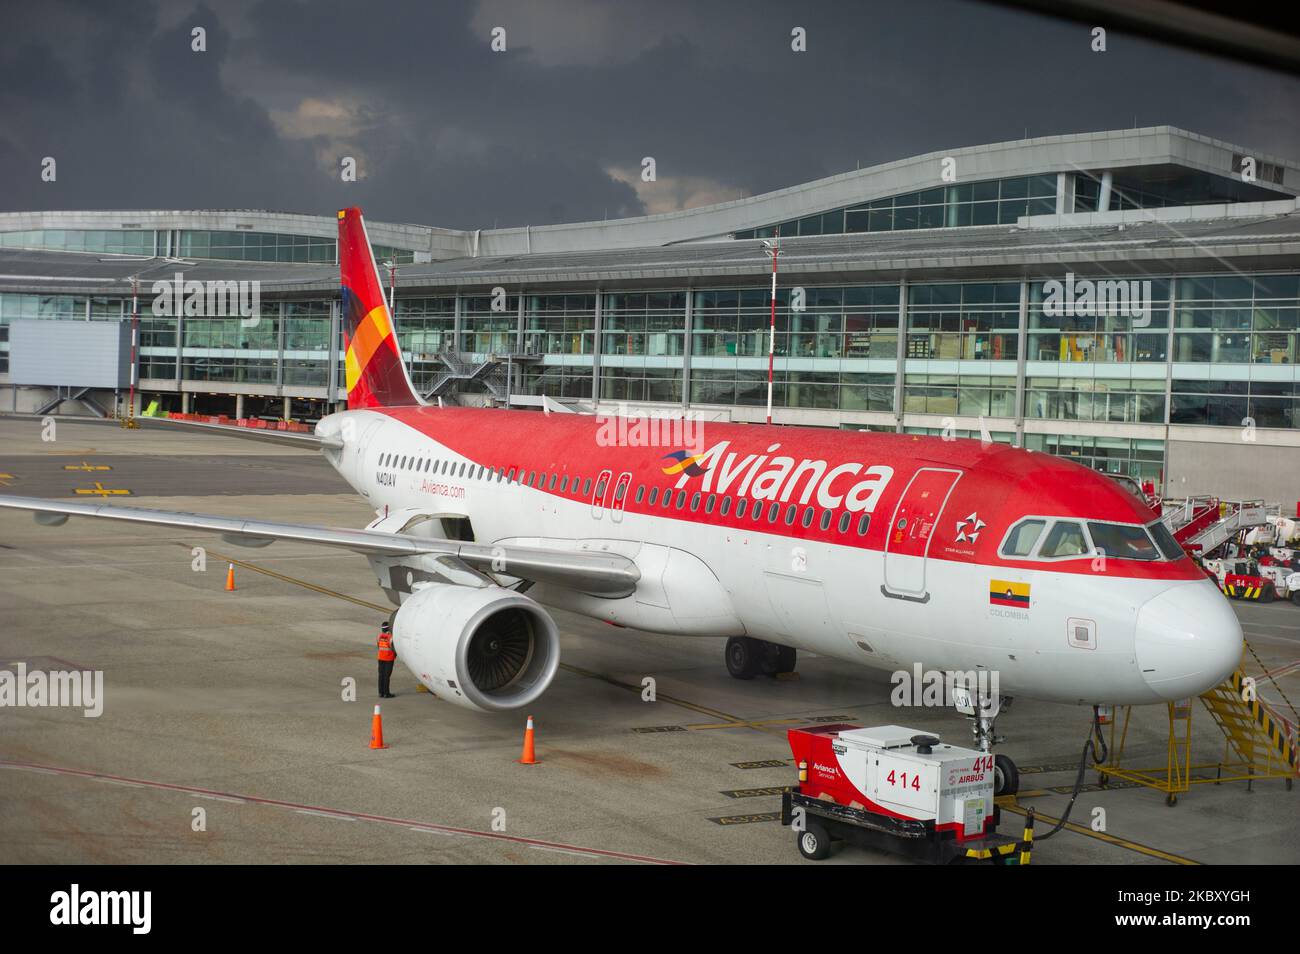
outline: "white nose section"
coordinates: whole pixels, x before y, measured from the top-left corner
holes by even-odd
[[[1160,698],[1173,701],[1197,695],[1224,681],[1240,665],[1243,646],[1243,634],[1236,616],[1227,600],[1210,580],[1174,585],[1144,604],[1138,614],[1135,640],[1137,661],[1144,680]]]

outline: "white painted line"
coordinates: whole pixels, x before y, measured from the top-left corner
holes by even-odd
[[[538,845],[531,845],[528,847],[535,850],[567,854],[581,857],[585,859],[592,859],[594,856],[590,853],[574,850]]]
[[[433,834],[448,837],[457,837],[461,833],[423,827],[411,826],[408,830],[429,834]]]
[[[239,798],[218,795],[198,794],[196,792],[195,797],[211,800],[236,804],[248,804],[246,800]]]
[[[25,770],[38,774],[50,776],[61,776],[66,777],[66,773],[46,769],[36,768],[30,768]],[[4,765],[0,768],[17,769],[25,769],[22,766]]]
[[[346,815],[332,813],[305,809],[294,809],[295,812],[301,814],[327,818],[335,820],[341,820],[350,822],[354,822],[359,819]]]

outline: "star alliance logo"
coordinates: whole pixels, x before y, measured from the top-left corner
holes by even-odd
[[[977,542],[981,531],[986,525],[985,521],[980,520],[976,511],[972,513],[956,524],[956,534],[955,542],[966,542],[973,543]]]

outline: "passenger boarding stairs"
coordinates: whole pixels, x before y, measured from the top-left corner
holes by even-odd
[[[1257,676],[1246,675],[1246,661],[1222,684],[1200,695],[1201,701],[1225,739],[1222,757],[1213,762],[1193,762],[1192,699],[1167,703],[1168,734],[1165,765],[1142,768],[1125,765],[1125,752],[1134,706],[1124,706],[1122,718],[1112,719],[1107,747],[1109,758],[1105,764],[1096,764],[1103,787],[1111,778],[1122,779],[1165,793],[1167,806],[1176,804],[1179,794],[1188,792],[1192,785],[1282,778],[1290,791],[1297,775],[1297,725],[1300,715],[1277,681],[1300,670],[1300,661],[1269,671],[1246,642],[1242,648],[1252,656],[1261,671]],[[1275,705],[1260,699],[1259,686],[1270,682],[1283,701]],[[1281,714],[1283,707],[1291,713],[1291,721]]]
[[[426,399],[449,398],[458,390],[474,390],[474,385],[478,385],[498,401],[506,401],[512,391],[508,377],[513,371],[512,365],[522,365],[540,360],[540,356],[532,354],[495,354],[479,356],[451,351],[441,351],[435,356],[441,367],[425,395]]]
[[[1240,668],[1225,682],[1200,696],[1202,702],[1225,736],[1227,747],[1235,755],[1250,778],[1284,777],[1289,779],[1297,774],[1296,725],[1281,716],[1274,707],[1259,699],[1255,686],[1261,677],[1248,677]]]
[[[1207,554],[1228,541],[1240,531],[1267,524],[1269,515],[1276,516],[1281,512],[1277,505],[1267,505],[1260,501],[1224,502],[1214,497],[1191,497],[1181,502],[1167,502],[1162,519],[1184,549],[1193,554]]]

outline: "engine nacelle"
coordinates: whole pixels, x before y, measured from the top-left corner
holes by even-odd
[[[420,587],[400,605],[393,624],[394,645],[399,659],[438,697],[469,708],[485,711],[511,710],[531,704],[548,688],[557,670],[559,659],[559,635],[554,621],[540,605],[526,596],[494,585],[481,587],[431,583]]]

